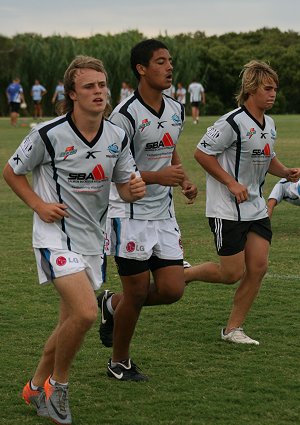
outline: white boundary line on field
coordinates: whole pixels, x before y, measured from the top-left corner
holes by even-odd
[[[287,275],[271,274],[267,273],[265,276],[265,278],[274,278],[279,279],[292,280],[299,279],[300,281],[300,276],[298,275]]]

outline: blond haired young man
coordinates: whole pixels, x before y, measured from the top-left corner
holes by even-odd
[[[98,308],[94,291],[100,288],[105,276],[104,245],[104,234],[111,182],[115,182],[117,190],[123,201],[132,202],[145,196],[145,183],[136,173],[136,167],[129,148],[128,138],[123,130],[104,119],[107,112],[107,75],[101,60],[79,55],[69,66],[64,76],[65,98],[62,104],[64,115],[35,127],[23,141],[4,169],[4,178],[14,191],[34,212],[33,243],[37,264],[40,284],[52,282],[60,297],[60,316],[57,326],[46,342],[42,356],[33,377],[23,389],[23,397],[26,403],[35,405],[38,415],[50,417],[57,424],[71,424],[72,420],[68,400],[68,383],[71,364],[84,339],[85,335],[97,318]],[[33,188],[29,183],[25,175],[32,170]]]
[[[259,345],[258,341],[247,336],[242,327],[248,313],[259,291],[264,276],[267,270],[269,249],[272,234],[270,221],[262,191],[266,173],[285,178],[290,181],[298,181],[300,174],[300,168],[287,168],[278,160],[274,151],[274,145],[276,138],[276,129],[273,119],[265,113],[275,102],[278,85],[278,75],[266,62],[252,61],[245,65],[241,73],[242,77],[240,92],[237,96],[238,108],[224,115],[209,128],[198,144],[195,154],[196,161],[203,167],[207,174],[206,193],[206,212],[219,256],[219,263],[208,262],[186,269],[185,274],[186,282],[197,281],[231,284],[241,281],[234,295],[233,306],[227,324],[221,331],[222,340],[238,343]]]

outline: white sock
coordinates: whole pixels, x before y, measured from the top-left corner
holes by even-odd
[[[50,383],[50,384],[54,386],[56,384],[64,386],[68,386],[68,381],[67,383],[63,383],[53,380],[51,376],[49,381]]]
[[[111,359],[111,366],[114,367],[118,365],[118,364],[122,364],[126,366],[130,365],[129,364],[129,359],[124,360],[119,362],[113,362]]]
[[[114,310],[112,306],[112,297],[114,296],[112,296],[107,300],[106,305],[108,310],[111,315],[115,314],[114,313]]]
[[[32,379],[30,382],[30,386],[33,391],[34,389],[34,391],[38,389],[39,387],[33,384]]]

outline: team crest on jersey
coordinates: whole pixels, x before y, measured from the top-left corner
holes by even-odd
[[[172,126],[180,126],[181,124],[181,120],[179,116],[176,113],[171,117],[173,122]]]
[[[255,133],[256,135],[256,130],[254,128],[250,128],[250,129],[246,134],[247,138],[248,136],[250,140],[251,138]]]
[[[115,143],[112,144],[108,146],[108,151],[112,154],[117,154],[119,150],[119,148],[117,144]]]
[[[65,151],[59,154],[61,155],[58,156],[63,157],[63,160],[65,160],[68,156],[76,154],[77,150],[78,149],[74,149],[74,146],[70,146],[66,148],[65,147]]]
[[[119,153],[119,148],[117,144],[115,143],[112,144],[107,147],[109,148],[107,148],[110,154],[106,154],[106,157],[111,158],[117,158]]]
[[[147,117],[146,119],[143,119],[141,124],[139,125],[138,129],[141,130],[142,133],[146,127],[149,126],[150,126],[151,122],[152,121],[148,121]]]

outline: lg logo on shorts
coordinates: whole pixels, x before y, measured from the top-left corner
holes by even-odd
[[[145,250],[144,247],[145,246],[140,246],[135,243],[134,241],[131,241],[127,243],[126,247],[126,251],[129,252],[140,251],[140,252]]]
[[[67,261],[65,257],[61,256],[56,259],[56,264],[59,266],[63,266],[65,265]]]
[[[79,259],[77,258],[66,258],[63,256],[59,256],[58,258],[57,256],[56,262],[57,266],[61,266],[61,267],[66,265],[67,261],[69,263],[79,263]]]

